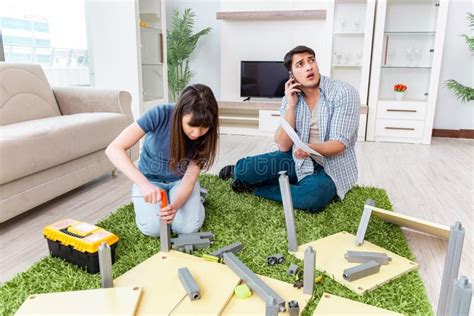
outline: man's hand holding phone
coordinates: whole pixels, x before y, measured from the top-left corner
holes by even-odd
[[[285,95],[287,99],[289,108],[290,108],[294,109],[296,106],[296,102],[297,104],[298,97],[297,93],[301,92],[300,88],[299,90],[298,88],[302,85],[296,81],[291,72],[289,72],[290,78],[285,84]]]

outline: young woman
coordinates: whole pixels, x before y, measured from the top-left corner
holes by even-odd
[[[126,128],[106,149],[106,154],[113,164],[133,182],[132,195],[136,218],[136,223],[141,232],[147,235],[155,237],[159,236],[160,218],[171,226],[172,230],[177,233],[189,233],[198,231],[203,224],[205,213],[200,197],[200,187],[197,177],[202,169],[208,169],[212,164],[215,158],[218,138],[218,108],[216,100],[211,89],[203,84],[195,84],[185,88],[175,106],[170,104],[153,107],[135,122]],[[145,135],[137,168],[127,154],[128,150],[140,140]],[[169,205],[161,207],[160,189],[167,191],[169,198]]]

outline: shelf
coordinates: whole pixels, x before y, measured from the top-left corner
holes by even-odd
[[[220,114],[219,119],[224,120],[241,121],[257,122],[259,121],[258,117],[239,116],[225,115],[221,115]]]
[[[429,66],[393,66],[383,65],[385,66],[381,66],[381,68],[386,69],[430,69],[433,67]]]
[[[362,66],[363,65],[347,64],[333,64],[332,67],[337,68],[361,68]]]
[[[363,32],[334,32],[334,35],[339,36],[363,36],[366,34]]]
[[[385,104],[383,103],[390,104],[418,104],[422,105],[427,103],[427,101],[426,100],[414,99],[406,99],[402,100],[390,99],[381,99],[377,102],[380,104]]]
[[[297,20],[320,19],[326,19],[326,10],[287,10],[283,11],[242,11],[220,12],[216,12],[216,19],[219,20]]]
[[[164,99],[162,98],[145,98],[144,96],[144,103],[147,105],[157,105],[164,102]]]
[[[148,27],[140,26],[140,29],[146,31],[154,31],[160,33],[161,33],[161,29],[156,28],[152,27]]]
[[[409,36],[413,35],[426,36],[432,36],[436,35],[436,32],[430,31],[398,31],[394,32],[388,31],[383,33],[386,35],[392,35]]]
[[[219,109],[226,109],[249,110],[279,110],[281,106],[281,98],[277,101],[250,101],[226,100],[219,100],[218,105]]]

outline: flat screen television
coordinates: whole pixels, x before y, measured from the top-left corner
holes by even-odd
[[[285,83],[289,78],[288,72],[281,61],[241,61],[241,97],[253,97],[276,98],[280,98],[284,96],[284,87]]]

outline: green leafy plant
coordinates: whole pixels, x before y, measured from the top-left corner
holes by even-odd
[[[192,73],[189,66],[189,58],[195,48],[200,37],[205,35],[212,31],[210,27],[204,29],[194,34],[192,33],[194,24],[194,20],[195,14],[188,8],[184,10],[182,17],[178,10],[175,10],[172,19],[172,30],[167,32],[168,86],[169,84],[169,96],[172,101],[176,101],[182,91],[189,82],[192,77]]]
[[[450,79],[445,82],[446,87],[455,93],[454,94],[463,102],[466,102],[474,100],[474,88],[463,85],[456,80]],[[466,34],[460,35],[465,38],[466,43],[470,49],[471,53],[474,53],[474,37],[470,37]],[[469,25],[472,31],[474,29],[474,16],[472,13],[468,13],[468,18],[470,22]]]

